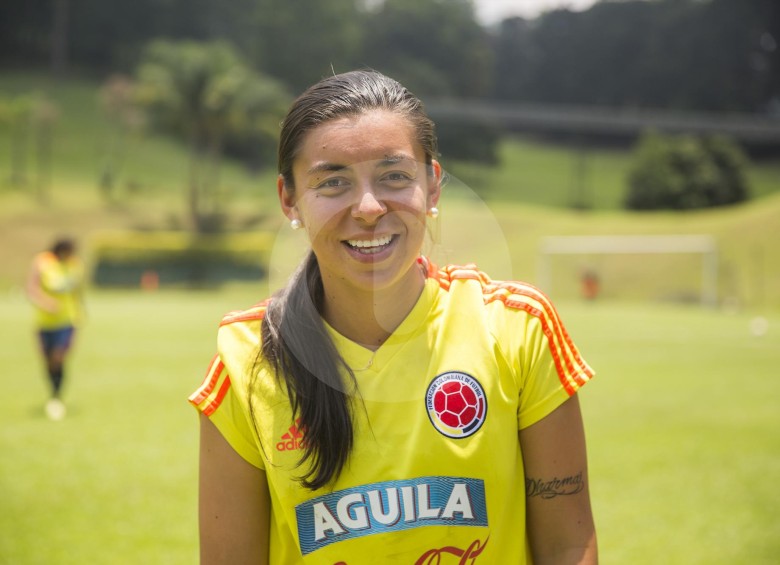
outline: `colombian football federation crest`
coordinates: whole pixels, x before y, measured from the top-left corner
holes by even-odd
[[[431,422],[436,429],[445,436],[458,439],[470,436],[480,429],[486,418],[487,404],[484,390],[478,381],[469,374],[456,371],[451,371],[439,375],[432,381],[427,390],[425,398],[427,412]]]

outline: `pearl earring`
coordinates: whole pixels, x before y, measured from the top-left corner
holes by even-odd
[[[301,228],[302,226],[302,222],[297,218],[292,220],[291,219],[290,226],[292,230],[297,230]]]
[[[428,212],[428,214],[431,218],[435,219],[439,216],[439,212],[438,208],[434,207],[431,207]]]

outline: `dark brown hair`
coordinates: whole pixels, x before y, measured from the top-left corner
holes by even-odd
[[[56,240],[52,245],[49,251],[58,257],[58,258],[62,259],[71,255],[75,252],[76,247],[75,243],[72,239],[65,237]]]
[[[309,464],[299,480],[305,487],[314,490],[327,485],[336,479],[347,463],[354,444],[354,429],[352,415],[352,399],[359,396],[354,374],[340,356],[328,334],[321,317],[324,295],[321,273],[315,256],[311,250],[286,287],[270,300],[262,326],[262,355],[285,385],[294,416],[300,419],[300,426],[304,432],[304,451],[298,465]],[[425,113],[422,102],[398,82],[372,70],[361,70],[328,77],[307,89],[293,104],[282,125],[278,151],[278,169],[284,180],[286,190],[292,197],[295,192],[292,168],[305,136],[316,127],[338,117],[354,115],[377,109],[383,109],[403,115],[413,126],[418,142],[425,152],[430,175],[432,162],[437,153],[437,143],[434,124]]]

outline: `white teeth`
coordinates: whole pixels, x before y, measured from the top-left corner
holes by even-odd
[[[348,244],[352,247],[357,248],[372,248],[383,247],[389,244],[392,240],[392,236],[383,236],[385,237],[378,238],[371,240],[348,240]]]

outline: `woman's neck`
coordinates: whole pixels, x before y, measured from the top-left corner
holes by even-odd
[[[349,339],[371,350],[376,350],[383,344],[408,315],[414,307],[422,292],[425,285],[425,277],[421,269],[415,266],[403,284],[398,284],[386,289],[376,289],[366,290],[330,284],[324,279],[323,283],[325,296],[323,318],[338,332]]]

